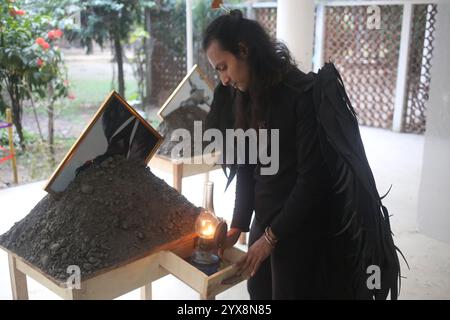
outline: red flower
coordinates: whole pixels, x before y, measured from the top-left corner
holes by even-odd
[[[58,38],[62,37],[63,33],[63,31],[59,29],[54,29],[56,30],[53,30],[55,37]]]
[[[54,33],[54,30],[50,30],[52,31],[49,31],[47,35],[50,40],[54,40],[56,37]]]
[[[223,0],[214,0],[213,2],[212,0],[211,8],[214,9],[219,9],[223,3]]]
[[[39,37],[40,38],[37,38],[35,42],[45,50],[49,49],[50,47],[50,46],[43,38]]]
[[[43,63],[44,63],[42,59],[40,58],[38,58],[36,64],[37,62],[37,65],[39,68],[42,67]]]
[[[67,97],[68,99],[73,100],[76,98],[75,95],[74,95],[71,93],[69,93]]]
[[[15,16],[23,16],[26,12],[23,10],[18,10],[13,7],[11,9],[10,7],[9,13],[10,11],[10,15]]]
[[[68,80],[64,80],[63,82],[64,86],[67,86],[65,87],[69,86],[69,81]]]
[[[40,38],[37,38],[35,42],[39,45],[42,46],[43,43],[45,43],[45,41],[42,37],[38,37]]]
[[[50,40],[54,40],[60,38],[63,34],[63,32],[59,29],[55,29],[48,32],[48,37]]]

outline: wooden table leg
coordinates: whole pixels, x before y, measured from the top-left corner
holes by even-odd
[[[208,296],[204,294],[200,294],[200,300],[216,300],[216,296]]]
[[[83,292],[81,290],[75,289],[68,289],[65,297],[63,298],[66,300],[84,300],[83,296]]]
[[[176,163],[178,162],[173,162],[173,187],[180,193],[182,193],[182,187],[183,169],[183,164],[182,162]]]
[[[146,285],[142,287],[141,288],[141,300],[152,300],[152,283],[150,283]]]
[[[9,265],[10,275],[12,294],[14,300],[29,300],[28,293],[27,282],[26,275],[17,269],[16,262],[16,258],[12,254],[8,254]]]

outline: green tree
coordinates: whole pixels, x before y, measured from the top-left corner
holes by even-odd
[[[124,53],[123,46],[127,43],[134,26],[142,23],[145,8],[154,6],[154,2],[146,0],[80,0],[74,2],[81,8],[81,18],[82,22],[78,28],[71,30],[70,34],[72,39],[79,38],[84,46],[89,47],[91,42],[94,41],[102,47],[109,40],[113,46],[114,56],[117,62],[119,93],[124,96],[125,90],[125,86],[123,66],[124,62]]]
[[[63,32],[52,24],[51,17],[28,10],[18,9],[20,1],[7,0],[0,3],[0,93],[0,106],[2,113],[7,104],[11,104],[13,115],[13,121],[19,136],[21,147],[25,150],[25,140],[22,125],[23,101],[36,97],[40,99],[49,98],[53,101],[57,99],[69,95],[68,86],[65,80],[64,65],[59,47],[54,46],[54,42],[62,36]]]

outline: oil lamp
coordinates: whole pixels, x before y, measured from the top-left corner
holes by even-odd
[[[203,207],[201,212],[197,218],[195,225],[195,229],[198,236],[195,250],[190,258],[190,262],[196,267],[208,275],[214,274],[218,270],[220,261],[216,253],[217,249],[221,247],[226,237],[227,229],[227,224],[223,219],[216,217],[213,204],[213,182],[208,181],[205,185],[205,190]]]

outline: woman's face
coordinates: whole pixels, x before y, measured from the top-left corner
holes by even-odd
[[[240,55],[236,56],[230,52],[222,49],[217,40],[213,40],[207,49],[206,54],[211,65],[218,73],[221,81],[224,86],[230,85],[244,92],[248,90],[250,76],[249,69],[246,59],[246,48],[242,47]]]

